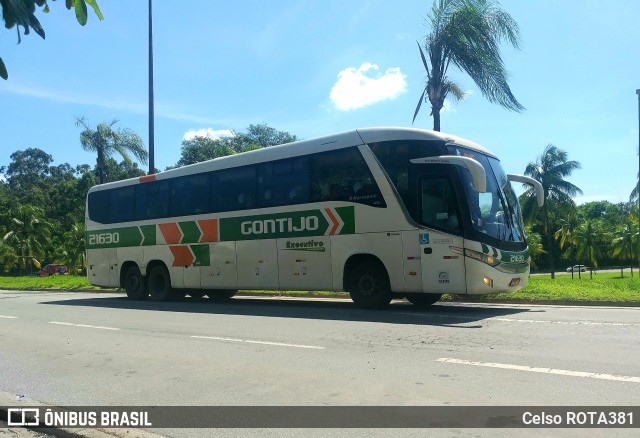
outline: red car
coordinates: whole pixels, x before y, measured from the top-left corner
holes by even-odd
[[[48,264],[37,273],[38,276],[43,277],[53,275],[68,275],[69,273],[67,266],[59,264]]]

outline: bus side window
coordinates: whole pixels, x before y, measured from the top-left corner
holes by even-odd
[[[260,195],[258,207],[268,207],[299,204],[309,202],[309,160],[305,157],[296,157],[294,158],[279,160],[262,164],[258,170],[258,194]]]
[[[256,173],[256,166],[243,166],[245,167],[231,168],[215,172],[212,176],[211,204],[213,211],[218,212],[249,209],[255,208],[256,204],[256,186],[257,182]]]
[[[171,180],[171,216],[183,216],[206,213],[209,209],[209,191],[208,176],[205,174],[196,174]]]
[[[143,220],[169,217],[169,203],[170,197],[167,195],[169,191],[169,181],[164,180],[141,184],[136,187],[136,195],[135,214],[136,220]]]
[[[89,212],[89,217],[92,221],[103,224],[110,223],[109,213],[110,209],[109,191],[105,190],[99,190],[101,191],[96,191],[89,194],[89,200],[88,204]]]
[[[111,195],[110,200],[110,222],[114,223],[117,222],[127,222],[135,220],[135,212],[134,208],[135,204],[135,186],[129,186],[125,187],[121,187],[110,190]]]
[[[336,201],[342,201],[355,202],[376,207],[387,207],[369,169],[357,147],[321,153],[313,155],[310,163],[311,181],[311,202]]]

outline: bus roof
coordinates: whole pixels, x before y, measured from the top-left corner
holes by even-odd
[[[495,157],[490,151],[475,143],[460,137],[445,133],[415,128],[395,127],[372,127],[370,128],[363,128],[327,136],[259,149],[239,154],[222,157],[177,168],[151,175],[112,182],[92,187],[89,192],[115,187],[129,185],[152,180],[162,180],[191,174],[260,163],[269,160],[276,160],[359,145],[392,140],[431,140],[451,142],[470,149]]]

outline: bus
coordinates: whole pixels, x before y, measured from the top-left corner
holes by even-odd
[[[430,306],[446,294],[470,295],[515,291],[524,287],[529,279],[530,260],[520,207],[510,182],[532,184],[540,206],[544,199],[541,183],[525,176],[505,174],[497,156],[476,143],[445,133],[410,128],[380,127],[363,129],[241,153],[149,175],[95,186],[89,190],[86,203],[86,248],[88,281],[94,285],[124,289],[129,299],[163,301],[187,296],[220,300],[231,298],[238,290],[347,291],[357,306],[369,309],[386,307],[393,298],[405,298],[418,307]]]

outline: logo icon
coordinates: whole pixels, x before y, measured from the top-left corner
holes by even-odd
[[[429,244],[430,242],[429,233],[422,233],[424,234],[419,234],[420,245],[421,244]]]
[[[10,408],[6,410],[8,411],[7,426],[39,426],[39,408]]]

